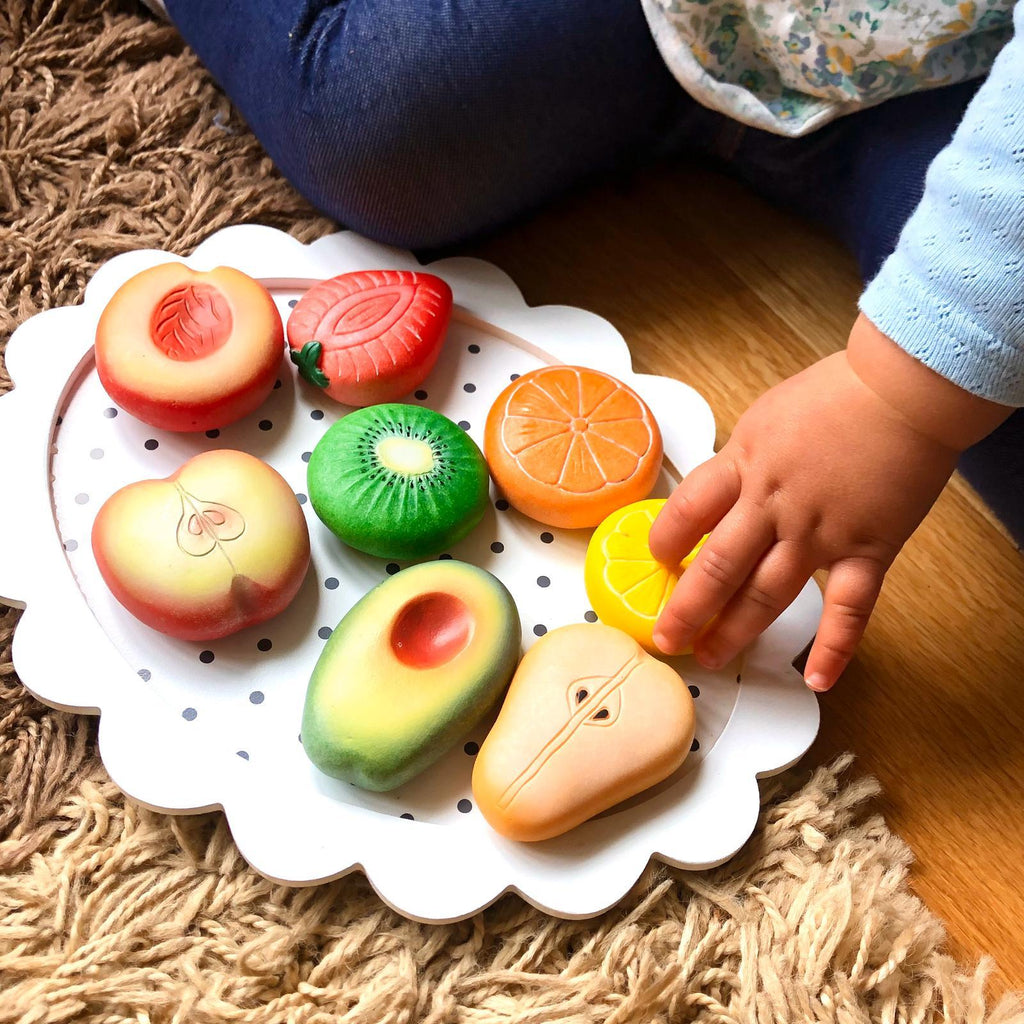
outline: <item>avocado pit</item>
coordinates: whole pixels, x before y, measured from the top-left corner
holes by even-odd
[[[474,622],[470,609],[461,599],[451,593],[434,592],[416,596],[404,605],[395,618],[388,641],[396,658],[406,666],[419,669],[435,668],[452,660],[467,646],[472,638]]]

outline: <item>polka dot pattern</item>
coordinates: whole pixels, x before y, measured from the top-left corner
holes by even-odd
[[[402,571],[407,562],[387,562],[349,551],[329,536],[310,508],[306,516],[314,546],[314,574],[291,610],[257,628],[214,641],[216,647],[170,640],[184,669],[176,680],[161,654],[135,648],[129,662],[148,666],[137,670],[139,683],[169,696],[168,717],[203,722],[191,735],[224,735],[223,755],[270,765],[292,761],[304,780],[309,765],[301,751],[281,755],[282,743],[302,742],[302,736],[290,731],[300,721],[305,682],[333,629],[323,622],[336,622],[378,581]],[[287,377],[278,382],[263,408],[235,424],[194,435],[172,435],[142,424],[99,400],[89,407],[92,435],[87,430],[59,437],[68,467],[73,456],[89,470],[64,489],[64,516],[59,520],[70,565],[77,571],[90,547],[84,539],[101,501],[128,480],[115,479],[122,450],[133,460],[133,479],[165,475],[192,454],[221,446],[253,451],[283,474],[299,503],[310,504],[303,488],[312,451],[327,426],[348,411]],[[569,569],[586,538],[539,524],[517,512],[506,498],[492,489],[491,508],[474,534],[434,557],[440,560],[460,559],[485,566],[509,587],[521,608],[525,648],[566,622],[596,622],[581,583]],[[506,383],[530,368],[530,356],[494,369],[491,346],[466,340],[446,349],[438,366],[442,371],[406,398],[443,411],[465,431],[481,430],[490,403]],[[406,819],[456,823],[478,813],[467,782],[486,733],[479,729],[476,740],[464,737],[429,772],[442,787],[424,803],[411,795],[396,805],[393,796],[338,790],[342,799]],[[706,696],[700,703],[698,730],[709,748],[718,734],[705,723]],[[301,673],[291,671],[299,657],[305,660]]]

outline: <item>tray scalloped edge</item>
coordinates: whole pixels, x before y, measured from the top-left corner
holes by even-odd
[[[587,917],[609,908],[629,890],[652,856],[685,868],[709,867],[730,858],[754,830],[758,808],[756,778],[780,772],[802,756],[818,731],[818,705],[790,665],[812,635],[821,609],[820,592],[810,581],[792,606],[743,657],[743,682],[732,717],[705,761],[676,786],[629,810],[632,827],[624,829],[613,814],[539,847],[512,844],[482,828],[460,838],[460,851],[454,854],[444,826],[416,821],[416,856],[408,857],[410,823],[351,805],[343,813],[323,794],[296,805],[279,793],[268,830],[267,796],[255,793],[238,758],[198,749],[184,722],[149,731],[137,728],[153,698],[116,652],[81,596],[59,541],[50,494],[50,444],[56,416],[83,363],[91,357],[91,328],[110,295],[127,277],[153,264],[182,258],[156,249],[119,254],[97,271],[80,306],[45,311],[18,327],[7,348],[7,365],[15,388],[0,403],[0,431],[20,441],[5,453],[11,492],[21,496],[0,509],[8,550],[0,571],[2,599],[25,610],[14,637],[13,660],[24,685],[50,706],[100,715],[100,749],[109,774],[126,793],[147,806],[177,814],[223,808],[240,851],[261,874],[291,884],[314,884],[361,869],[385,903],[411,918],[435,922],[463,919],[509,891],[560,917]],[[428,265],[453,287],[458,315],[525,339],[560,362],[597,362],[636,388],[651,405],[666,435],[666,448],[698,453],[676,469],[683,475],[713,453],[714,423],[710,409],[697,391],[676,380],[633,373],[626,341],[608,322],[589,312],[561,306],[528,307],[508,275],[482,260],[455,257]],[[228,263],[274,287],[371,266],[423,269],[415,257],[344,231],[305,245],[275,229],[249,225],[225,229],[205,240],[185,262],[201,270]],[[685,445],[672,445],[672,430],[682,407],[690,434]],[[57,349],[38,344],[57,325],[70,341]],[[310,827],[318,808],[332,821],[329,829]],[[644,842],[636,843],[634,828],[643,828]]]

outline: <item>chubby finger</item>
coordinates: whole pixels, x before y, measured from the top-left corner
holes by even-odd
[[[755,507],[738,505],[711,533],[694,560],[682,574],[655,627],[654,642],[665,653],[678,653],[688,649],[693,639],[741,587],[772,541],[774,527]]]
[[[649,545],[653,556],[664,564],[677,567],[701,539],[715,527],[735,504],[740,494],[740,479],[731,463],[717,455],[691,471],[675,489],[658,515],[650,530]]]
[[[824,594],[824,606],[818,630],[804,670],[805,681],[812,690],[824,692],[833,686],[852,658],[865,630],[881,589],[886,568],[880,562],[866,558],[850,558],[834,563],[830,568]]]
[[[745,583],[724,608],[711,627],[699,636],[694,645],[696,658],[700,664],[709,669],[718,669],[727,663],[771,624],[795,599],[814,570],[814,566],[805,559],[794,545],[782,542],[771,547],[751,573]]]

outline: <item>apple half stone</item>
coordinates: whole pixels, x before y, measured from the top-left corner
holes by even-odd
[[[310,543],[304,514],[290,487],[277,472],[257,458],[239,451],[217,450],[196,455],[168,478],[135,482],[114,493],[100,509],[93,526],[92,545],[99,570],[115,598],[140,621],[166,634],[188,640],[214,640],[273,617],[286,608],[301,587],[310,559]]]
[[[501,697],[518,662],[521,638],[520,622],[515,603],[503,584],[488,572],[467,563],[447,560],[415,565],[385,580],[361,599],[342,620],[326,644],[314,670],[307,690],[302,727],[302,745],[313,764],[326,774],[370,791],[392,790],[426,769],[476,725]]]

